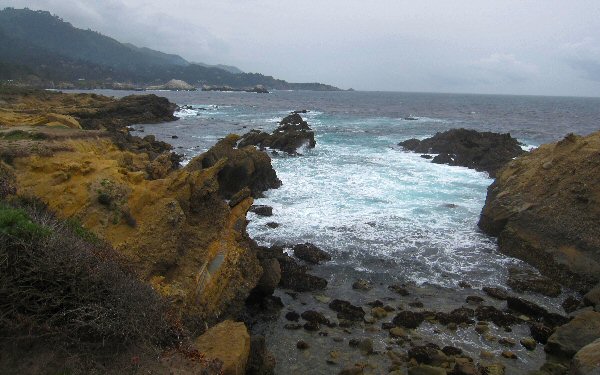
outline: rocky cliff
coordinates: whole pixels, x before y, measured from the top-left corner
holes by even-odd
[[[178,168],[168,145],[157,141],[151,136],[142,139],[130,136],[124,127],[138,121],[157,122],[172,119],[174,106],[165,99],[154,96],[137,96],[117,100],[96,95],[82,94],[73,95],[33,92],[6,97],[7,106],[0,115],[0,121],[5,127],[0,133],[0,153],[4,160],[10,163],[17,180],[18,194],[36,196],[48,204],[49,208],[63,218],[75,218],[85,227],[109,242],[124,256],[140,276],[182,311],[210,323],[232,315],[243,306],[243,302],[260,278],[262,271],[246,232],[246,214],[253,202],[252,196],[279,184],[267,155],[251,147],[241,150],[233,148],[235,144],[225,140],[190,162],[186,168]],[[53,126],[45,120],[34,124],[27,120],[46,116],[49,108],[59,115],[68,116],[73,126]],[[225,200],[248,186],[251,192],[228,204]],[[235,181],[242,170],[246,179]]]
[[[544,145],[529,154],[513,160],[503,169],[498,172],[496,181],[489,187],[486,202],[481,214],[479,225],[487,234],[498,236],[501,252],[522,259],[535,266],[543,273],[567,285],[586,291],[600,281],[600,131],[585,137],[570,134],[557,143]]]

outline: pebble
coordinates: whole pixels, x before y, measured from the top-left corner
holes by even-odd
[[[390,330],[390,336],[395,337],[402,337],[406,336],[406,333],[404,329],[400,327],[395,327],[391,329]]]

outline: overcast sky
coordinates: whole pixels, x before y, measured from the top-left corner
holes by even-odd
[[[121,41],[178,54],[191,61],[234,65],[247,72],[258,72],[295,82],[325,82],[344,88],[373,90],[487,93],[600,96],[600,0],[437,0],[304,0],[300,1],[266,0],[0,0],[0,6],[49,10],[79,28],[90,28]]]

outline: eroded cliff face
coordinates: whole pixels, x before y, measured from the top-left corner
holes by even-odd
[[[586,291],[600,281],[600,131],[585,137],[569,135],[557,143],[544,145],[527,155],[515,159],[498,173],[496,181],[489,187],[486,202],[481,214],[479,225],[485,232],[498,237],[501,251],[509,255],[522,259],[535,266],[543,273],[565,284]]]
[[[125,126],[139,122],[159,122],[173,119],[174,105],[165,99],[150,95],[127,97],[119,100],[92,94],[68,94],[18,90],[0,93],[0,99],[6,104],[0,111],[0,157],[9,164],[16,177],[19,195],[30,195],[40,198],[60,217],[76,219],[86,228],[112,244],[140,275],[182,312],[209,324],[235,314],[260,278],[262,270],[246,233],[246,214],[256,196],[266,189],[280,185],[267,155],[252,148],[236,149],[236,136],[230,136],[183,168],[177,168],[177,158],[167,143],[156,141],[151,135],[142,139],[130,136]],[[238,199],[227,203],[224,199],[249,188],[251,194],[237,194]],[[238,181],[242,171],[244,179]]]
[[[190,167],[172,171],[161,179],[148,179],[148,167],[153,165],[146,154],[119,150],[109,139],[97,140],[65,140],[61,141],[65,150],[49,156],[34,155],[17,159],[13,162],[20,194],[38,196],[63,218],[76,218],[87,228],[108,241],[129,260],[132,266],[161,293],[187,312],[199,314],[209,321],[228,313],[244,299],[260,278],[261,270],[255,254],[251,251],[246,233],[246,213],[254,200],[250,196],[231,208],[219,194],[218,175],[227,164],[227,159],[221,159],[208,168],[198,168],[195,162]]]

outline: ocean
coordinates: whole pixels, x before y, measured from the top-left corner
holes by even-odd
[[[135,126],[134,135],[152,134],[172,144],[187,160],[206,150],[220,138],[230,133],[242,134],[252,129],[271,131],[289,111],[306,109],[308,113],[302,115],[316,133],[316,148],[300,150],[301,156],[273,155],[273,165],[283,184],[281,188],[269,191],[254,203],[273,206],[273,217],[262,217],[249,213],[248,232],[260,245],[314,243],[332,255],[333,261],[314,267],[311,272],[328,280],[329,286],[324,292],[295,296],[277,291],[285,306],[283,315],[274,321],[258,321],[253,330],[264,335],[278,360],[277,373],[331,373],[344,363],[361,360],[374,363],[375,373],[387,364],[382,358],[363,358],[348,351],[348,344],[302,331],[287,331],[281,328],[287,321],[282,317],[287,310],[303,311],[310,308],[332,315],[323,301],[339,297],[360,305],[377,298],[387,298],[390,304],[404,304],[387,291],[388,284],[404,283],[414,290],[411,300],[423,302],[425,307],[446,310],[464,305],[465,296],[474,291],[459,288],[459,282],[467,282],[477,292],[484,286],[505,286],[509,267],[529,267],[498,252],[496,240],[479,231],[477,223],[491,180],[487,174],[466,168],[435,164],[397,146],[399,142],[411,138],[424,138],[452,128],[466,128],[512,134],[527,149],[559,140],[569,132],[584,135],[600,129],[600,98],[584,98],[374,92],[296,92],[278,91],[268,94],[200,92],[156,92],[185,108],[176,113],[181,119],[173,123]],[[477,356],[481,350],[499,351],[497,342],[488,342],[467,328],[452,332],[436,332],[436,327],[418,328],[424,340],[435,337],[438,343],[461,347],[468,354]],[[544,361],[543,349],[530,352],[514,348],[520,360],[506,363],[509,373],[519,374],[535,368]],[[569,291],[554,299],[531,294],[527,297],[552,311],[561,312],[560,304]],[[370,292],[355,291],[349,286],[358,278],[369,279],[376,287]],[[383,350],[389,345],[384,334],[372,333],[376,349]],[[311,351],[300,352],[294,346],[299,339],[311,339]],[[496,332],[517,339],[528,334],[527,329],[518,327],[509,333]],[[341,351],[343,360],[325,360],[335,350]],[[114,91],[98,91],[103,94],[121,96],[130,93]],[[278,222],[278,228],[267,227],[267,222]]]

